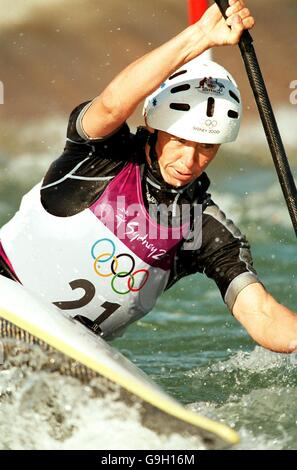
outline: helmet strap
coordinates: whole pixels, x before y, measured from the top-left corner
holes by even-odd
[[[149,151],[149,155],[151,163],[151,168],[153,172],[157,172],[157,176],[161,176],[156,150],[156,146],[158,135],[158,130],[155,129],[154,132],[149,134],[148,140],[147,142],[150,147]]]

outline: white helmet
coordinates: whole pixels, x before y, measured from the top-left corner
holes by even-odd
[[[242,109],[240,92],[234,79],[223,67],[212,61],[201,58],[196,58],[180,68],[171,76],[154,92],[146,98],[143,110],[146,124],[154,129],[161,130],[181,138],[195,142],[219,144],[236,140],[239,131]]]

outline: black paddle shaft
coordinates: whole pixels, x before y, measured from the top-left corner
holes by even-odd
[[[275,117],[270,101],[261,71],[257,58],[253,44],[253,39],[249,32],[245,30],[242,35],[239,43],[239,47],[242,55],[251,87],[253,91],[259,112],[270,149],[281,187],[286,201],[296,236],[297,236],[297,194],[295,182],[291,171],[282,140]],[[226,18],[225,12],[229,5],[228,0],[214,0],[224,17]]]

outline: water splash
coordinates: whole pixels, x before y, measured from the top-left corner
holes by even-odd
[[[297,391],[296,364],[296,357],[283,354],[278,354],[267,351],[260,347],[257,347],[250,353],[240,351],[226,361],[219,361],[211,365],[193,370],[188,373],[196,387],[202,382],[207,382],[207,386],[217,391],[217,400],[213,393],[213,400],[195,402],[189,405],[190,409],[207,415],[211,418],[227,422],[238,431],[241,437],[241,444],[236,448],[241,449],[293,449],[297,438],[297,405],[293,399]],[[221,395],[226,395],[223,401]],[[224,393],[218,394],[219,390]]]
[[[0,370],[0,449],[86,449],[90,450],[167,449],[203,449],[203,446],[197,437],[184,437],[175,432],[165,436],[161,428],[155,432],[143,424],[142,404],[125,394],[115,385],[107,385],[105,379],[93,378],[88,384],[83,384],[76,378],[64,376],[56,372],[51,372],[44,369],[49,359],[46,353],[37,346],[27,348],[16,346],[6,355],[4,365]]]

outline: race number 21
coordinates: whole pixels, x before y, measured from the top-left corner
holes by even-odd
[[[61,301],[52,303],[62,310],[73,310],[81,308],[87,305],[92,301],[95,296],[96,290],[94,285],[90,281],[83,279],[79,279],[70,282],[69,284],[72,290],[81,289],[84,291],[83,296],[78,299],[70,301]],[[77,315],[73,318],[78,320],[86,326],[94,331],[95,333],[100,334],[102,331],[100,325],[108,318],[117,310],[122,306],[116,303],[106,301],[100,306],[104,309],[99,316],[94,319],[89,318],[82,315]]]

